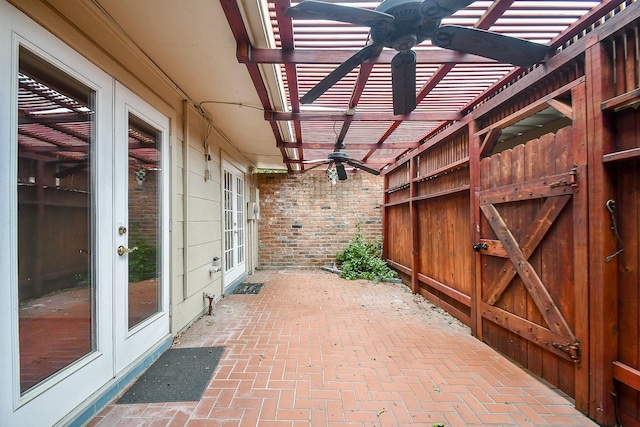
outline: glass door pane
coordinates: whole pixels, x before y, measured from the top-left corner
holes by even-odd
[[[244,179],[240,177],[236,177],[236,225],[236,255],[237,265],[245,262],[245,237],[244,235],[245,231],[245,223],[246,223],[244,211]]]
[[[95,147],[94,138],[94,91],[21,47],[19,54],[18,141],[18,272],[20,391],[24,392],[96,349],[94,313],[96,309],[92,267],[94,241],[93,230],[92,152]]]
[[[129,244],[128,263],[128,325],[130,329],[161,310],[160,265],[161,219],[160,210],[161,206],[160,153],[161,132],[130,113],[128,120],[129,125],[128,132],[129,143],[128,152],[129,171],[128,190],[128,239]]]
[[[244,177],[241,171],[229,164],[225,162],[223,169],[223,204],[224,226],[224,275],[225,287],[232,285],[245,271],[245,226],[246,222],[245,209]]]
[[[235,266],[234,253],[234,241],[235,229],[237,224],[234,217],[233,179],[233,175],[229,170],[224,170],[223,174],[224,178],[224,185],[223,189],[224,201],[224,249],[225,271],[229,271]]]

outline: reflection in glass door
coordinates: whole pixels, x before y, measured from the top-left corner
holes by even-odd
[[[24,394],[28,390],[96,349],[95,324],[95,297],[92,265],[94,252],[92,186],[92,153],[95,147],[94,120],[94,91],[21,47],[19,54],[18,141],[18,278],[19,320],[20,393]]]
[[[129,155],[128,206],[128,328],[131,329],[160,310],[161,304],[159,258],[161,254],[160,245],[161,218],[160,213],[160,152],[161,132],[129,112],[128,121]]]

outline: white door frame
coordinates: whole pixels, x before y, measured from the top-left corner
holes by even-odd
[[[222,226],[223,230],[222,241],[223,254],[222,265],[224,277],[223,281],[225,290],[246,273],[247,222],[246,213],[245,175],[238,167],[223,159],[221,184],[222,188]],[[226,173],[231,173],[231,193],[227,195]],[[228,214],[232,214],[232,218],[227,218]],[[227,243],[231,243],[231,247],[227,247]]]
[[[113,377],[112,296],[109,284],[113,279],[113,265],[110,257],[95,256],[95,289],[98,306],[96,310],[96,350],[92,352],[20,395],[18,323],[17,266],[17,95],[18,51],[20,44],[95,91],[96,96],[95,115],[96,124],[95,145],[92,157],[92,189],[100,197],[95,197],[94,213],[93,250],[97,253],[105,253],[113,247],[113,238],[108,225],[111,221],[113,201],[111,197],[112,169],[111,149],[113,114],[113,79],[105,73],[7,3],[0,1],[0,142],[0,197],[0,220],[5,226],[0,233],[0,242],[9,252],[0,258],[0,277],[4,278],[6,286],[0,287],[0,335],[8,341],[0,355],[0,415],[2,425],[52,425],[75,408]]]
[[[116,81],[115,92],[115,138],[114,207],[114,220],[111,232],[115,237],[115,243],[112,249],[115,259],[114,295],[115,307],[114,313],[115,355],[115,371],[119,372],[148,350],[153,345],[166,337],[170,331],[169,306],[169,228],[168,224],[169,212],[169,119],[121,84]],[[161,248],[160,263],[160,308],[158,312],[131,329],[128,326],[128,253],[122,256],[116,255],[118,246],[128,247],[128,237],[132,226],[128,221],[128,183],[129,169],[128,161],[129,155],[128,132],[129,112],[160,131],[161,147],[161,160],[160,183],[162,190],[159,203],[161,219],[159,243]],[[122,234],[117,230],[123,226],[130,231]]]

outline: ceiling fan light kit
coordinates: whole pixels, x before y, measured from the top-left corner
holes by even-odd
[[[324,165],[328,165],[327,173],[330,181],[334,181],[332,169],[334,169],[338,180],[345,180],[348,178],[345,165],[376,175],[380,174],[379,170],[372,168],[357,160],[350,158],[348,154],[340,151],[337,148],[336,151],[329,153],[327,159],[321,159],[306,161],[302,162],[305,164],[313,164],[313,166],[304,169],[303,172],[305,172],[320,167]]]

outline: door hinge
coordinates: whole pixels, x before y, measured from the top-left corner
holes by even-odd
[[[580,344],[578,340],[574,343],[565,343],[567,344],[559,343],[553,343],[552,345],[557,348],[568,354],[571,359],[575,362],[580,362]]]
[[[169,303],[169,317],[172,317],[172,305],[173,304]]]

